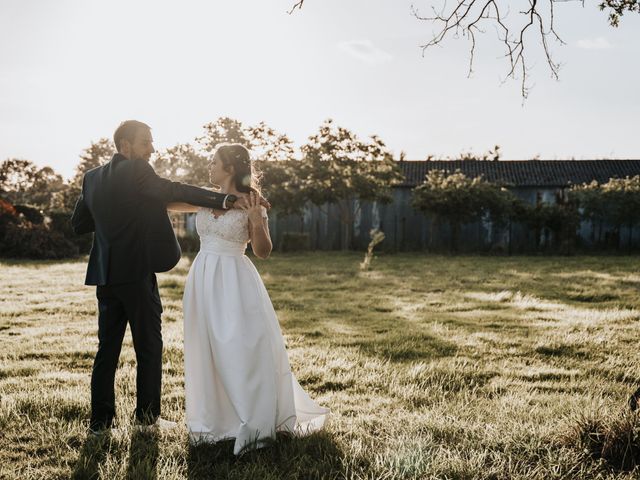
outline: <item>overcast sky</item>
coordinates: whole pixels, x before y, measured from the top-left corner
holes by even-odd
[[[483,152],[499,143],[505,159],[549,158],[640,158],[638,134],[640,107],[640,14],[625,15],[618,30],[610,27],[594,1],[557,4],[557,28],[567,45],[552,44],[553,57],[563,63],[559,81],[552,80],[539,51],[531,51],[533,89],[523,107],[518,81],[502,82],[508,69],[491,26],[480,39],[474,75],[467,79],[468,42],[454,39],[423,55],[419,47],[432,36],[432,26],[411,16],[411,0],[306,0],[303,10],[287,15],[291,0],[1,0],[0,9],[0,161],[14,156],[50,166],[67,177],[73,174],[80,152],[98,138],[110,135],[121,120],[135,118],[152,125],[157,149],[181,142],[191,142],[202,133],[202,125],[226,115],[251,125],[261,121],[290,136],[299,147],[328,117],[362,137],[377,133],[397,156],[403,149],[409,159],[425,159],[427,155],[452,156],[468,150]],[[421,12],[442,2],[413,0]],[[539,49],[532,36],[531,49]],[[517,16],[515,4],[510,15]]]

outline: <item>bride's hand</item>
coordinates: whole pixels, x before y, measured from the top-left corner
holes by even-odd
[[[248,206],[243,209],[247,210],[250,222],[255,225],[256,224],[260,224],[262,221],[262,207],[260,199],[262,199],[258,193],[251,191],[248,196]]]

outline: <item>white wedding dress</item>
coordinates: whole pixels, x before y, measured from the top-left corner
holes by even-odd
[[[244,253],[249,240],[248,215],[245,210],[231,209],[216,218],[210,210],[200,208],[196,216],[196,227],[201,243],[200,249],[191,266],[186,282],[183,296],[186,421],[192,443],[209,442],[235,438],[234,455],[268,444],[277,431],[288,431],[295,434],[304,435],[322,428],[330,411],[318,405],[301,387],[292,373],[279,323],[266,289],[254,265]]]

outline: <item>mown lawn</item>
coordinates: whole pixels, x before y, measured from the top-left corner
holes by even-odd
[[[334,412],[325,431],[303,439],[279,438],[275,445],[236,459],[230,443],[190,448],[184,426],[169,433],[145,434],[134,431],[130,417],[135,401],[135,360],[128,332],[117,377],[118,429],[100,441],[85,436],[89,409],[89,382],[93,356],[97,345],[95,290],[83,286],[85,261],[55,262],[2,261],[0,270],[0,479],[76,478],[192,478],[269,479],[292,478],[472,479],[639,478],[640,420],[624,408],[629,395],[640,383],[640,297],[640,257],[454,257],[405,254],[379,256],[368,273],[358,271],[361,254],[328,253],[276,255],[266,261],[256,261],[280,317],[294,373],[311,395]],[[181,423],[184,418],[181,294],[190,259],[184,258],[176,269],[159,277],[165,309],[163,328],[164,338],[163,416]]]

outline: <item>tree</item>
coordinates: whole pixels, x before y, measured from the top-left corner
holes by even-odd
[[[412,5],[412,13],[419,20],[431,22],[435,28],[432,39],[421,46],[424,54],[427,49],[441,44],[449,37],[457,38],[461,35],[470,41],[469,76],[473,73],[473,65],[476,46],[476,34],[483,34],[488,26],[494,27],[497,33],[498,40],[503,46],[504,55],[508,60],[507,78],[515,79],[517,73],[521,72],[521,94],[525,100],[530,89],[527,85],[528,70],[527,54],[530,43],[529,33],[535,35],[541,46],[553,79],[558,79],[559,65],[553,60],[549,46],[550,40],[565,44],[554,27],[555,14],[554,5],[558,3],[564,3],[570,0],[527,0],[528,6],[514,17],[509,17],[509,9],[514,3],[507,0],[456,0],[450,3],[443,0],[440,8],[432,7],[432,14],[424,16]],[[640,12],[640,0],[602,0],[599,4],[600,10],[607,11],[609,24],[614,27],[619,27],[620,18],[626,12]],[[294,4],[289,13],[302,8],[304,0],[299,0]],[[584,0],[574,0],[583,5]]]
[[[220,143],[238,143],[243,145],[251,151],[253,158],[270,161],[277,160],[287,160],[293,158],[294,154],[293,142],[285,135],[279,133],[262,121],[254,126],[245,126],[240,121],[227,117],[221,117],[215,121],[204,125],[205,134],[196,139],[205,151],[212,152]]]
[[[632,238],[633,228],[640,218],[640,176],[622,178],[612,178],[606,183],[602,185],[602,191],[605,201],[609,206],[612,221],[617,225],[619,231],[622,224],[628,227],[628,248],[632,249]],[[620,235],[617,240],[620,241]]]
[[[306,195],[303,188],[302,179],[302,163],[294,157],[295,153],[293,142],[284,134],[279,133],[261,121],[257,126],[243,128],[245,135],[249,142],[252,157],[257,160],[254,165],[261,181],[262,194],[272,203],[274,210],[284,214],[297,214],[301,216],[300,227],[303,228],[302,214],[306,200]]]
[[[158,175],[172,180],[197,185],[205,185],[209,183],[209,176],[208,159],[206,155],[199,152],[190,144],[179,144],[156,154],[152,162],[153,167]]]
[[[65,212],[72,212],[81,191],[82,181],[85,173],[92,169],[105,164],[110,161],[116,151],[115,147],[110,139],[104,137],[92,143],[80,153],[80,161],[76,168],[76,173],[66,186],[53,200],[53,207],[57,210]]]
[[[0,166],[0,194],[13,205],[29,205],[48,210],[54,196],[65,188],[63,178],[50,167],[39,168],[31,161],[19,159],[6,159]]]
[[[509,15],[509,9],[513,4],[507,0],[457,0],[448,4],[445,1],[440,9],[433,8],[431,15],[423,16],[413,7],[413,14],[417,19],[430,22],[435,26],[435,32],[431,40],[421,46],[423,53],[430,48],[441,44],[449,37],[457,37],[461,35],[470,41],[470,50],[468,74],[472,75],[476,43],[476,34],[484,32],[487,26],[495,27],[498,41],[502,44],[504,55],[508,60],[507,78],[515,79],[518,71],[521,75],[521,92],[523,99],[527,98],[530,88],[527,84],[529,70],[527,60],[530,33],[536,36],[544,55],[552,77],[558,80],[560,65],[553,59],[550,48],[550,41],[555,41],[561,44],[565,43],[561,38],[555,28],[555,13],[554,5],[568,0],[528,0],[528,6],[514,17]],[[620,16],[626,11],[640,11],[640,0],[605,0],[598,5],[601,10],[610,9],[609,24],[618,27]],[[583,5],[585,0],[575,0]]]
[[[204,125],[205,134],[197,139],[205,151],[212,152],[221,143],[240,143],[250,150],[256,172],[262,181],[262,187],[264,194],[271,202],[274,208],[282,213],[289,214],[301,213],[304,203],[304,197],[300,180],[300,166],[299,161],[294,159],[295,150],[292,142],[285,134],[281,134],[269,126],[265,122],[261,122],[254,126],[245,126],[239,121],[224,116],[213,122]]]
[[[204,135],[196,139],[206,152],[213,152],[219,143],[238,143],[250,148],[250,143],[249,138],[247,138],[245,130],[241,122],[227,117],[221,117],[217,120],[204,125],[203,127],[205,131]]]
[[[546,231],[552,233],[555,241],[555,248],[566,254],[571,253],[580,219],[576,203],[570,200],[559,198],[556,203],[540,203],[533,205],[521,201],[515,206],[514,215],[514,220],[526,226],[534,232],[535,242],[535,250],[539,250],[542,233]]]
[[[412,205],[419,210],[430,213],[434,216],[431,230],[430,247],[435,248],[435,236],[441,219],[446,219],[450,226],[452,236],[451,243],[451,251],[457,251],[459,235],[461,225],[479,219],[485,214],[489,214],[496,223],[502,223],[512,215],[513,208],[517,201],[514,195],[506,189],[486,181],[482,176],[469,178],[458,169],[453,174],[443,170],[431,170],[426,174],[424,182],[413,190],[412,197]]]
[[[591,234],[593,244],[600,244],[602,241],[602,233],[604,224],[608,216],[608,205],[605,203],[601,186],[595,179],[591,183],[573,186],[568,193],[570,198],[579,205],[579,209],[582,219],[590,222],[592,227]]]
[[[447,218],[451,231],[451,250],[458,251],[458,239],[461,225],[480,218],[483,213],[488,210],[491,204],[482,194],[488,193],[491,186],[483,177],[470,178],[457,169],[453,174],[442,170],[430,170],[426,175],[423,183],[412,190],[412,203],[415,208],[423,212],[434,214],[433,228],[431,230],[430,247],[435,248],[435,234],[442,218]]]
[[[500,151],[501,147],[499,145],[495,145],[493,148],[481,154],[470,151],[463,151],[457,157],[445,156],[443,159],[446,160],[479,161],[499,161],[503,154]],[[428,155],[426,160],[429,161],[440,159],[434,155]],[[400,160],[403,160],[402,155]]]
[[[104,137],[95,142],[92,142],[90,146],[84,149],[80,155],[80,162],[76,168],[76,173],[73,180],[73,183],[77,183],[81,185],[82,179],[85,173],[92,169],[103,165],[110,161],[116,151],[115,147],[110,139]]]
[[[255,126],[244,128],[244,133],[249,142],[249,147],[254,158],[264,161],[285,161],[293,159],[295,152],[293,143],[285,134],[281,134],[265,124],[263,121]]]
[[[361,201],[378,201],[386,204],[392,200],[391,188],[393,183],[401,180],[402,176],[395,161],[382,140],[374,134],[368,142],[360,141],[351,131],[335,125],[330,118],[322,124],[318,133],[309,137],[309,142],[302,147],[303,156],[301,170],[302,188],[310,200],[317,205],[332,204],[338,206],[339,218],[344,227],[341,242],[342,249],[347,249],[351,246],[353,222],[361,206]]]
[[[620,249],[620,230],[623,225],[628,228],[628,247],[632,249],[632,238],[633,228],[640,220],[640,176],[622,178],[612,178],[606,183],[600,184],[596,181],[586,184],[575,186],[569,192],[571,198],[578,204],[581,211],[582,218],[592,223],[592,234],[594,241],[601,243],[603,226],[608,220],[614,224],[617,235],[617,243],[616,248]],[[596,224],[598,228],[596,234]]]
[[[274,161],[262,160],[257,162],[257,168],[260,172],[261,178],[262,195],[269,200],[273,207],[276,211],[285,215],[300,215],[300,227],[302,231],[303,226],[302,215],[307,198],[307,194],[304,183],[303,162],[294,159]]]

